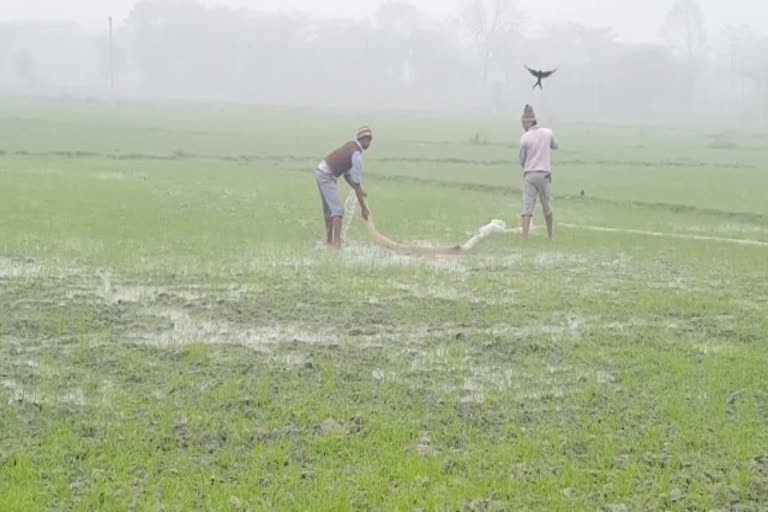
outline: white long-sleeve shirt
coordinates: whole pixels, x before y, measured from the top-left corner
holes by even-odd
[[[552,172],[551,151],[559,149],[559,144],[551,129],[535,126],[522,135],[520,145],[519,159],[525,173],[532,172]]]

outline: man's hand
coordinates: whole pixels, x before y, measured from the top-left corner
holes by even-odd
[[[354,188],[361,210],[362,216],[365,221],[368,221],[369,215],[369,211],[366,204],[365,199],[367,195],[360,184],[355,184]]]

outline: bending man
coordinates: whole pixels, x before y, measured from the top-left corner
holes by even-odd
[[[339,195],[337,183],[338,177],[343,175],[348,184],[354,189],[361,208],[363,219],[368,220],[369,212],[365,202],[367,195],[362,188],[363,152],[369,148],[372,142],[372,132],[366,125],[358,130],[356,140],[346,143],[328,155],[318,166],[316,173],[316,180],[320,191],[326,226],[327,243],[333,247],[341,248],[341,234],[344,211],[344,206]]]
[[[552,170],[551,165],[551,151],[558,149],[559,145],[551,130],[538,125],[533,108],[526,104],[522,117],[522,125],[525,131],[521,138],[519,158],[524,173],[523,198],[522,227],[523,237],[527,239],[530,229],[531,220],[536,203],[537,197],[541,202],[542,208],[545,215],[549,239],[551,240],[553,235],[553,213],[551,207],[551,198],[550,194]]]

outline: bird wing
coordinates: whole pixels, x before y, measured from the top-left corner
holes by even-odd
[[[542,78],[546,78],[550,76],[556,72],[558,68],[552,69],[554,70],[543,72],[541,74]]]
[[[531,75],[538,78],[538,73],[537,71],[530,68],[526,65],[524,65],[525,69],[527,69]]]

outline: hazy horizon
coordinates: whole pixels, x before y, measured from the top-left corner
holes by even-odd
[[[595,0],[395,0],[383,10],[384,0],[357,0],[351,9],[348,0],[146,0],[134,11],[135,0],[4,0],[0,16],[0,94],[8,95],[194,99],[210,99],[276,105],[379,108],[504,114],[518,111],[520,102],[535,101],[544,110],[563,118],[617,120],[723,120],[768,127],[768,39],[761,28],[742,29],[748,20],[768,19],[768,2],[754,0],[647,0],[643,3]],[[559,70],[538,91],[524,65]],[[12,24],[13,19],[71,23],[75,25]],[[110,41],[106,32],[108,16],[115,18],[116,37]],[[498,5],[510,7],[494,25]],[[200,4],[229,6],[221,10],[200,8]],[[305,13],[278,16],[277,11]],[[250,8],[248,15],[234,9]]]
[[[661,42],[660,29],[666,13],[674,0],[647,0],[641,3],[621,1],[591,0],[538,0],[534,2],[520,1],[517,7],[525,12],[528,29],[539,29],[549,24],[574,23],[588,26],[609,27],[615,31],[618,39],[626,42],[645,43]],[[0,10],[0,23],[25,21],[64,22],[76,23],[90,30],[99,30],[111,15],[119,25],[128,15],[137,0],[69,0],[65,2],[54,0],[4,0],[4,9]],[[357,0],[352,9],[348,0],[237,0],[199,0],[203,3],[265,11],[294,11],[321,18],[337,17],[359,19],[370,17],[385,0]],[[700,0],[710,37],[716,38],[723,28],[730,25],[747,25],[760,34],[766,30],[753,20],[768,19],[768,3],[757,0],[732,0],[726,3],[721,0]],[[404,0],[433,19],[456,18],[472,0]]]

